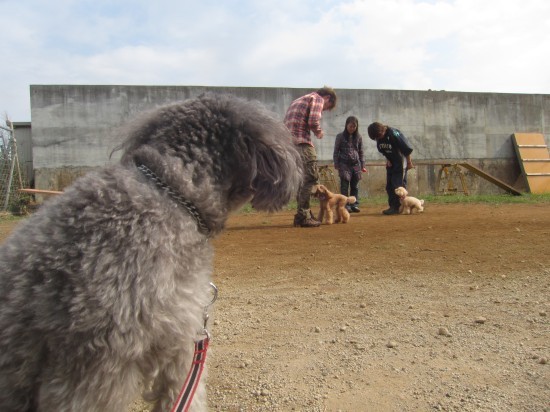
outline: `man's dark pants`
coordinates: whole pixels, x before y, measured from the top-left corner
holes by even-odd
[[[400,202],[399,198],[395,193],[395,189],[401,186],[406,188],[407,184],[407,173],[402,167],[396,168],[392,167],[390,168],[386,168],[387,176],[386,191],[388,195],[388,203],[390,208],[396,210],[400,209]]]

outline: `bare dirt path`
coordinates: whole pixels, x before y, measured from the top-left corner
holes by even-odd
[[[211,411],[550,411],[550,205],[502,205],[456,205],[428,205],[424,214],[412,216],[381,216],[379,206],[364,207],[361,213],[352,215],[350,223],[307,229],[291,227],[293,212],[236,215],[230,219],[227,230],[214,241],[216,252],[214,280],[220,290],[210,326],[213,337],[209,359],[209,402]],[[0,224],[0,241],[14,224]]]
[[[209,380],[211,409],[223,411],[418,411],[437,410],[466,411],[550,411],[550,320],[550,205],[428,205],[424,214],[413,216],[382,216],[379,207],[368,207],[352,217],[350,223],[310,229],[290,228],[293,212],[270,215],[238,215],[229,220],[228,230],[216,240],[215,279],[221,292],[216,307]]]

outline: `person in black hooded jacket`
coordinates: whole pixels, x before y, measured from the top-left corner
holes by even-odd
[[[378,122],[374,122],[368,126],[368,134],[371,139],[376,141],[378,151],[386,157],[386,170],[387,174],[386,187],[386,191],[388,195],[388,202],[389,208],[381,212],[386,215],[391,215],[398,214],[400,205],[399,197],[395,193],[395,189],[401,186],[407,188],[407,171],[414,168],[411,157],[413,150],[407,139],[400,130],[383,124]]]

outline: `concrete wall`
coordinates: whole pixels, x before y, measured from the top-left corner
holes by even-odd
[[[544,134],[547,144],[550,139],[550,95],[537,95],[427,91],[379,90],[338,89],[338,108],[323,115],[324,139],[315,141],[320,163],[331,163],[334,137],[343,130],[346,117],[356,115],[360,122],[360,132],[364,135],[365,155],[368,163],[379,164],[384,160],[366,134],[366,127],[373,121],[380,121],[400,129],[409,139],[415,149],[413,159],[417,161],[470,161],[497,178],[523,189],[520,172],[511,141],[511,135],[516,132],[535,132]],[[60,190],[76,177],[92,168],[108,164],[110,151],[120,142],[113,140],[113,131],[119,126],[142,112],[162,105],[196,96],[206,91],[225,92],[262,102],[282,119],[287,108],[293,99],[311,91],[311,89],[283,88],[249,88],[182,86],[118,86],[32,85],[31,90],[31,106],[34,168],[36,188]],[[434,193],[439,165],[421,165],[410,181],[410,189],[416,193]],[[362,195],[384,193],[385,172],[382,166],[373,165],[361,186]],[[502,190],[466,172],[471,193],[498,192]]]

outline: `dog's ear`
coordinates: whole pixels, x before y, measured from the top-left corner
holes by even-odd
[[[316,196],[318,193],[319,185],[313,185],[311,188],[311,194],[312,196]]]
[[[251,180],[250,185],[254,193],[251,203],[255,209],[270,211],[274,211],[278,210],[289,202],[292,196],[298,189],[301,179],[302,174],[296,171],[302,171],[300,155],[290,142],[282,141],[278,141],[271,137],[272,142],[268,145],[260,140],[256,140],[250,141],[249,151],[252,161],[249,167]],[[278,139],[284,139],[288,136],[284,134]]]

